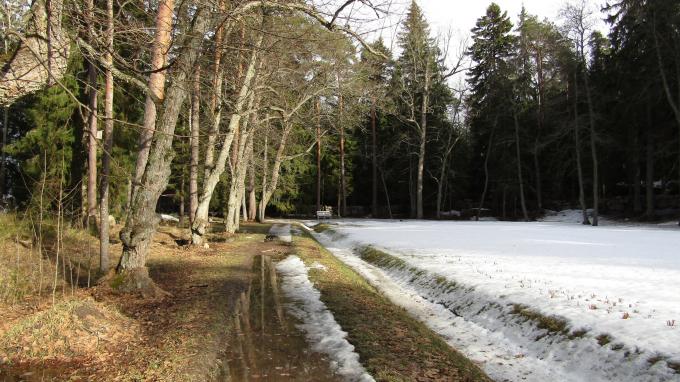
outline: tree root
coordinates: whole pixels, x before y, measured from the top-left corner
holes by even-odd
[[[138,293],[144,298],[155,299],[160,299],[173,296],[172,294],[162,289],[150,278],[147,267],[123,270],[119,272],[112,271],[100,280],[100,284],[110,286],[113,291],[117,293],[129,293],[133,294]]]

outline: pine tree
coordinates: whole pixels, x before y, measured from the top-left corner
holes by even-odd
[[[487,9],[486,14],[477,21],[476,26],[472,29],[473,37],[473,43],[468,52],[474,63],[468,74],[468,82],[470,86],[470,95],[467,100],[469,109],[469,122],[475,149],[484,159],[484,182],[478,212],[477,219],[484,204],[489,184],[489,161],[498,127],[508,115],[508,100],[512,98],[512,84],[510,80],[512,71],[509,60],[513,58],[515,39],[510,33],[513,26],[508,17],[506,12],[502,12],[498,4],[492,3]],[[482,150],[486,141],[486,153]]]
[[[400,102],[403,108],[404,118],[408,125],[412,126],[416,134],[415,141],[417,147],[416,184],[412,194],[412,210],[414,206],[416,211],[411,211],[412,216],[419,219],[423,218],[423,183],[428,127],[428,113],[430,108],[431,94],[436,77],[440,72],[437,61],[439,53],[430,37],[429,27],[420,8],[414,0],[409,9],[403,28],[398,37],[398,42],[402,52],[397,61],[397,82],[400,87]]]

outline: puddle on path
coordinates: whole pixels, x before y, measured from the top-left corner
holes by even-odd
[[[234,336],[231,340],[227,355],[227,361],[230,381],[342,381],[342,378],[334,374],[330,367],[330,361],[326,356],[312,351],[305,339],[304,333],[295,327],[296,322],[294,318],[285,313],[276,273],[271,257],[266,255],[257,255],[253,263],[253,278],[248,290],[240,295],[234,319]]]

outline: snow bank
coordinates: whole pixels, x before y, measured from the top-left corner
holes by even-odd
[[[298,327],[306,333],[307,338],[312,345],[312,350],[328,355],[331,360],[331,366],[335,372],[350,381],[374,381],[359,362],[359,355],[354,351],[354,347],[346,339],[347,334],[335,320],[333,315],[320,299],[320,293],[309,280],[307,274],[307,269],[302,261],[296,256],[291,256],[278,263],[276,267],[277,271],[282,277],[282,290],[285,296],[290,299],[293,303],[287,305],[290,313],[303,322]]]
[[[494,378],[501,380],[527,380],[602,381],[609,380],[680,381],[680,375],[671,368],[680,366],[680,293],[680,257],[677,253],[678,232],[658,229],[585,227],[578,225],[535,223],[388,221],[353,221],[338,221],[334,228],[344,239],[332,241],[331,236],[321,235],[322,241],[333,253],[358,271],[394,301],[403,306],[438,332],[452,345],[476,361]],[[357,255],[356,246],[376,245],[400,261],[367,263]],[[539,319],[557,316],[557,329],[546,328]]]

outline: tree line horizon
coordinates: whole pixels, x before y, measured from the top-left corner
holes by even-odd
[[[465,218],[489,215],[509,220],[532,220],[550,209],[581,209],[584,224],[597,225],[600,213],[650,220],[678,216],[680,200],[680,4],[658,0],[618,0],[604,8],[611,31],[607,37],[593,29],[593,11],[588,1],[565,2],[558,20],[540,19],[524,8],[514,21],[496,3],[491,3],[456,53],[449,38],[433,35],[417,2],[412,0],[397,36],[399,53],[395,58],[381,39],[367,41],[352,28],[350,6],[365,6],[380,17],[389,2],[347,1],[335,7],[310,1],[200,0],[177,4],[172,0],[120,2],[116,1],[10,0],[3,6],[0,102],[4,105],[0,181],[4,205],[22,211],[30,217],[50,215],[69,224],[96,227],[101,238],[109,237],[109,214],[122,221],[123,256],[115,268],[125,289],[152,288],[145,265],[148,246],[159,222],[158,211],[175,212],[186,219],[193,245],[204,245],[212,224],[209,216],[222,216],[224,232],[235,233],[241,221],[264,220],[266,215],[309,215],[329,205],[341,216],[448,218],[462,211]],[[108,272],[108,240],[101,240],[101,271]],[[451,82],[463,72],[466,81]]]

